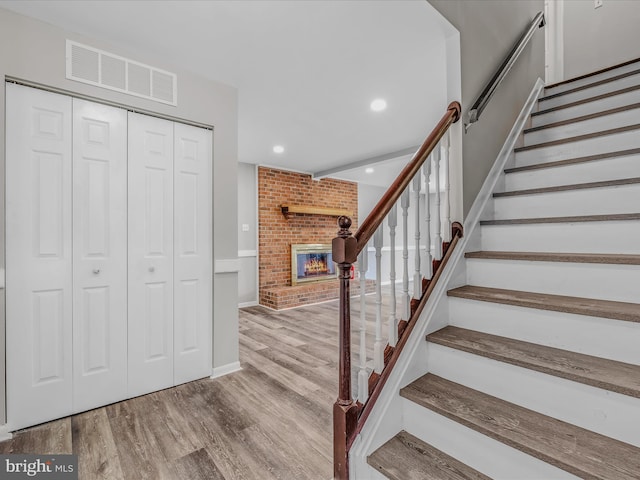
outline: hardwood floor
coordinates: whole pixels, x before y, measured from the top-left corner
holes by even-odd
[[[338,301],[280,312],[273,312],[261,307],[240,309],[240,346],[242,371],[213,380],[204,379],[51,422],[16,433],[13,439],[0,444],[0,453],[73,453],[79,455],[80,479],[139,480],[295,479],[330,479],[332,475],[332,406],[337,394],[337,341]]]

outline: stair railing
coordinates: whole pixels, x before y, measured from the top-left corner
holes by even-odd
[[[348,452],[353,442],[366,421],[449,257],[462,234],[462,224],[450,221],[449,184],[449,152],[450,140],[449,127],[460,118],[461,107],[457,101],[449,105],[445,114],[354,235],[350,231],[352,220],[344,215],[338,219],[339,231],[332,243],[333,261],[338,264],[340,285],[339,330],[339,393],[333,409],[334,427],[334,479],[345,480],[349,478]],[[358,351],[358,361],[352,363],[351,347],[352,343],[350,273],[354,263],[358,264],[360,291],[360,320],[354,344]],[[373,332],[369,331],[366,296],[372,280],[375,280],[375,320]],[[383,298],[382,290],[383,257],[388,252],[389,278],[389,294]],[[403,272],[399,296],[396,278],[396,263],[400,263]],[[389,246],[385,245],[384,228],[385,218],[389,232]],[[396,251],[396,234],[401,235],[402,251]],[[398,231],[398,206],[401,214],[401,227]],[[401,262],[396,262],[396,255],[401,255]],[[414,241],[410,244],[411,233]]]
[[[500,84],[511,69],[537,30],[545,26],[545,19],[543,11],[538,13],[515,44],[473,105],[466,116],[465,123],[465,132],[474,123],[478,121],[484,109]]]

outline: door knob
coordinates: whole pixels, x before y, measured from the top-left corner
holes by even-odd
[[[148,270],[153,273],[155,271],[155,267],[151,266]]]
[[[95,274],[96,275],[100,273],[100,269],[93,269],[93,274]]]

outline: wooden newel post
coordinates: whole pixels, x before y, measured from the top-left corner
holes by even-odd
[[[338,220],[339,230],[332,242],[332,251],[333,261],[338,264],[340,285],[339,352],[339,388],[338,397],[334,405],[333,413],[334,427],[334,479],[339,480],[345,480],[349,479],[348,453],[357,424],[358,407],[352,398],[351,385],[350,290],[350,271],[352,264],[356,262],[357,256],[357,242],[349,229],[352,223],[351,218],[342,215]]]

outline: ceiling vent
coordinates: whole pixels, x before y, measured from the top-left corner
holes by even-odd
[[[104,88],[125,93],[175,106],[177,105],[177,75],[172,73],[75,42],[67,40],[66,45],[66,78]]]

